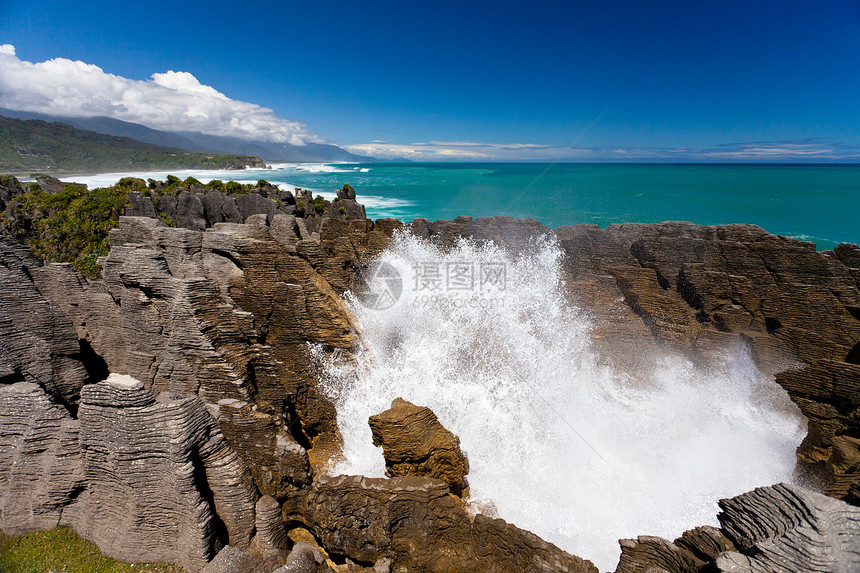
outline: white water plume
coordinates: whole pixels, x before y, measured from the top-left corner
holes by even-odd
[[[398,269],[404,283],[398,303],[384,310],[367,309],[353,295],[346,295],[361,331],[362,347],[350,359],[318,353],[326,393],[335,402],[344,443],[343,457],[330,472],[384,476],[383,451],[373,446],[367,417],[386,410],[397,396],[434,410],[443,425],[458,435],[470,461],[471,498],[474,507],[496,507],[499,517],[537,534],[572,553],[592,560],[603,570],[613,570],[620,552],[617,539],[656,534],[672,540],[691,526],[716,523],[717,499],[792,478],[795,448],[803,437],[802,419],[781,388],[758,371],[742,348],[722,366],[705,369],[676,356],[654,357],[654,366],[633,374],[617,370],[601,361],[589,338],[592,322],[564,296],[560,267],[563,252],[549,240],[516,257],[494,244],[479,246],[464,240],[447,252],[403,234],[377,260]],[[483,284],[482,269],[505,268],[505,284]],[[473,289],[452,290],[449,286],[463,287],[464,271],[473,269]],[[451,284],[450,269],[460,269]]]

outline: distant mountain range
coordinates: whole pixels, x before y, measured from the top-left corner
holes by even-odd
[[[305,162],[355,162],[378,161],[377,159],[353,154],[337,146],[328,144],[309,143],[303,146],[263,141],[253,141],[230,137],[209,135],[191,132],[170,132],[155,130],[142,125],[106,117],[91,117],[87,118],[55,116],[33,112],[19,111],[0,108],[0,116],[25,120],[35,119],[47,122],[57,122],[66,124],[81,130],[85,130],[111,136],[131,138],[137,141],[154,145],[194,152],[256,156],[268,162],[286,161]]]
[[[38,119],[25,120],[0,116],[0,172],[88,171],[93,172],[162,169],[241,169],[247,166],[263,169],[267,164],[260,158],[255,156],[186,151],[182,149],[142,142],[131,138],[103,134],[77,128],[62,122],[51,122]]]

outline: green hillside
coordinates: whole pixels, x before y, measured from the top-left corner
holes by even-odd
[[[20,120],[0,116],[0,172],[57,171],[105,171],[161,169],[238,169],[246,166],[265,167],[265,163],[257,157],[238,155],[219,155],[191,152],[144,143],[125,137],[116,137],[78,129],[62,123],[47,122],[39,120]]]

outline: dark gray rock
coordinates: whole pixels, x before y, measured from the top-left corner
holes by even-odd
[[[265,555],[274,554],[287,556],[287,538],[285,526],[281,512],[280,504],[272,496],[263,496],[256,502],[256,534],[255,545],[258,551]]]
[[[72,323],[57,305],[46,299],[32,279],[42,265],[27,249],[4,232],[0,232],[0,383],[23,381],[38,383],[57,401],[73,406],[78,402],[80,389],[88,378],[77,333]]]
[[[84,189],[88,188],[86,184],[71,182],[64,182],[55,177],[48,175],[40,174],[35,177],[37,183],[42,191],[48,194],[57,194],[63,192],[67,187],[72,186]]]
[[[318,548],[306,542],[297,542],[288,556],[286,564],[274,571],[274,573],[319,573],[332,570],[326,566],[324,557]]]
[[[270,573],[273,569],[268,562],[262,557],[258,555],[253,555],[229,545],[222,548],[214,559],[201,569],[200,573]]]
[[[0,387],[0,529],[11,535],[15,535],[55,528],[60,521],[63,510],[76,499],[85,486],[79,441],[79,423],[62,407],[54,404],[39,385],[27,381]]]
[[[848,573],[860,570],[860,508],[798,486],[787,484],[778,484],[770,487],[759,488],[734,498],[720,501],[722,512],[718,515],[724,534],[737,545],[738,551],[722,553],[715,560],[716,570],[735,573],[741,572],[762,573],[775,571],[794,572],[821,572]]]
[[[131,377],[113,374],[106,381],[84,387],[79,411],[81,452],[87,489],[63,515],[63,523],[70,525],[85,538],[95,542],[102,552],[120,560],[136,562],[178,562],[191,572],[201,570],[223,545],[248,548],[254,531],[256,491],[238,455],[228,446],[215,421],[198,398],[163,392],[154,402],[139,382]]]
[[[336,194],[339,199],[345,199],[356,200],[356,193],[354,189],[351,185],[345,184],[342,188],[337,190]]]

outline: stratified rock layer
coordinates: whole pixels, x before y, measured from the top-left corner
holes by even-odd
[[[459,438],[442,426],[430,408],[417,406],[401,398],[397,398],[392,402],[391,409],[369,418],[374,445],[382,446],[386,464],[386,476],[393,477],[413,475],[430,477],[440,479],[447,483],[453,493],[460,496],[467,487],[466,476],[469,470],[468,460],[461,450]]]
[[[64,408],[53,403],[41,387],[34,383],[21,382],[6,386],[0,386],[0,529],[12,535],[55,528],[60,521],[63,509],[75,500],[85,486],[78,438],[79,424]]]
[[[79,412],[83,473],[88,487],[75,505],[64,513],[63,522],[71,525],[84,537],[96,543],[104,553],[125,561],[178,562],[191,571],[199,570],[227,543],[239,547],[249,547],[254,531],[256,493],[249,474],[237,455],[227,444],[217,425],[199,398],[162,392],[157,399],[138,381],[127,376],[111,375],[107,381],[83,387]]]
[[[0,385],[22,381],[37,383],[58,400],[72,406],[76,405],[81,386],[87,381],[88,375],[81,354],[82,350],[72,323],[56,304],[45,298],[35,283],[32,275],[38,272],[42,263],[27,249],[0,231]]]
[[[512,525],[478,515],[472,521],[451,493],[464,487],[465,463],[433,415],[380,416],[374,434],[390,459],[389,475],[424,473],[445,478],[395,477],[390,480],[313,477],[339,446],[335,409],[318,388],[314,361],[327,352],[354,348],[358,336],[340,296],[402,225],[395,220],[367,221],[351,187],[339,190],[337,201],[316,200],[310,192],[286,193],[266,184],[237,197],[190,187],[155,199],[132,193],[130,214],[165,217],[179,228],[145,217],[123,217],[112,235],[102,280],[86,280],[66,264],[44,265],[4,231],[0,237],[0,529],[19,533],[69,523],[107,552],[122,559],[175,560],[196,571],[224,545],[223,567],[238,560],[268,567],[241,549],[283,557],[285,550],[279,505],[291,528],[300,522],[314,533],[330,567],[332,558],[417,570],[580,571],[594,568]],[[809,433],[797,453],[804,476],[819,480],[829,495],[860,504],[860,248],[850,244],[819,254],[810,243],[774,236],[750,225],[700,226],[682,223],[565,226],[553,232],[534,220],[460,217],[452,221],[415,220],[406,231],[446,247],[465,237],[523,251],[544,239],[559,243],[566,288],[574,301],[594,317],[593,338],[604,359],[622,368],[645,366],[657,347],[706,361],[745,345],[763,372],[775,374],[809,421]],[[800,563],[811,570],[856,569],[856,513],[849,506],[792,486],[774,486],[724,502],[723,529],[698,527],[672,542],[649,536],[623,542],[619,570],[699,571],[703,568],[754,571]],[[7,215],[24,189],[16,180],[0,179],[0,207]],[[296,551],[293,565],[322,567],[314,551]],[[117,378],[95,384],[110,372],[128,373],[141,383]]]
[[[788,573],[846,573],[860,570],[860,508],[798,486],[787,484],[777,484],[770,487],[763,487],[730,499],[720,501],[721,512],[718,516],[722,528],[700,527],[686,532],[673,542],[657,537],[642,536],[634,540],[621,540],[622,555],[615,573],[636,573],[652,571],[665,571],[671,573],[696,573],[708,571],[722,571],[728,573],[771,573],[776,571]]]
[[[800,487],[787,484],[778,484],[772,487],[760,488],[737,497],[719,502],[722,512],[718,517],[726,535],[733,540],[739,551],[720,554],[715,561],[717,570],[736,573],[744,572],[761,573],[776,571],[795,572],[831,572],[846,573],[860,570],[860,509],[829,497]]]
[[[314,484],[304,501],[296,505],[284,504],[285,519],[305,521],[326,549],[361,563],[372,564],[386,557],[392,559],[391,570],[439,572],[455,571],[470,572],[489,571],[500,572],[598,572],[591,562],[573,556],[532,534],[498,519],[491,519],[479,514],[472,520],[441,480],[411,476],[387,479],[356,476],[320,477]]]

